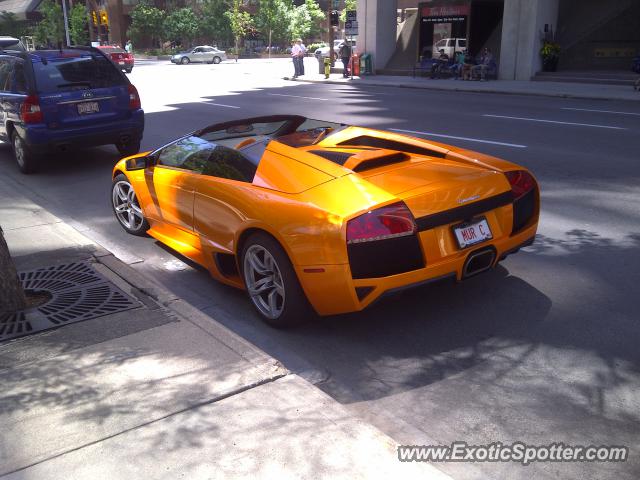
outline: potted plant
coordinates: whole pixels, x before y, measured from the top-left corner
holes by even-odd
[[[541,48],[540,53],[542,59],[542,63],[543,71],[548,72],[556,72],[561,49],[559,44],[553,41],[545,40]]]

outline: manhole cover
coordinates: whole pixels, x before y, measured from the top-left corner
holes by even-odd
[[[34,309],[15,313],[0,315],[0,341],[6,340],[69,324],[139,307],[141,304],[123,292],[107,279],[92,268],[89,263],[77,262],[22,272],[19,275],[25,289],[49,292],[52,297],[49,301]]]

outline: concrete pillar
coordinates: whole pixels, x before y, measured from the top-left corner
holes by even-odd
[[[510,80],[530,80],[532,76],[541,69],[541,61],[539,53],[541,46],[541,37],[545,24],[552,25],[555,30],[557,24],[559,0],[505,0],[504,9],[500,59],[499,66],[499,78]]]
[[[357,14],[359,26],[359,35],[357,41],[357,53],[372,53],[373,70],[384,68],[395,51],[397,34],[397,0],[357,0]]]

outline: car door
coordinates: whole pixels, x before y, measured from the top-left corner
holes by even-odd
[[[11,88],[12,70],[13,62],[10,57],[0,57],[0,138],[7,140],[7,132],[6,125],[11,107],[11,99],[12,101]]]
[[[203,62],[203,48],[199,47],[193,50],[191,55],[190,56],[191,61],[194,62],[199,63]]]
[[[266,144],[262,142],[258,142],[251,146],[255,151],[248,155],[233,148],[217,145],[204,160],[201,176],[196,184],[194,204],[194,230],[200,235],[203,242],[212,250],[225,253],[233,251],[235,234],[256,207],[257,203],[251,190],[255,188],[252,183],[261,156]]]
[[[214,53],[215,55],[215,50],[212,48],[206,48],[204,49],[203,50],[203,61],[209,63],[213,62]]]
[[[151,218],[167,226],[179,229],[188,232],[193,232],[193,216],[194,194],[196,181],[199,175],[193,168],[189,161],[190,157],[202,146],[198,138],[189,136],[181,139],[169,145],[154,153],[155,165],[145,169],[145,181],[152,204],[145,213]]]

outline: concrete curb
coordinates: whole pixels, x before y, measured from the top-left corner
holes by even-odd
[[[361,85],[381,87],[404,88],[409,89],[428,90],[452,92],[515,95],[558,98],[564,98],[586,100],[621,101],[635,101],[640,102],[640,94],[635,98],[618,98],[607,96],[588,95],[559,92],[535,92],[524,90],[507,91],[507,90],[491,88],[487,89],[472,88],[443,87],[438,85],[398,84],[394,84],[365,80],[364,82],[360,77],[355,77],[352,84],[350,79],[341,81],[328,79],[294,79],[290,77],[283,77],[283,79],[294,82],[313,83],[320,83],[340,85],[349,84],[355,85],[357,81]]]
[[[218,340],[249,362],[256,363],[271,363],[284,375],[290,373],[278,361],[257,347],[247,341],[207,315],[180,298],[154,282],[117,258],[112,254],[108,253],[104,255],[93,255],[96,261],[104,266],[129,285],[145,294],[178,316],[193,324]]]

